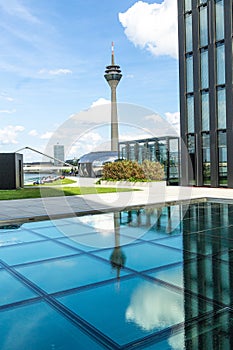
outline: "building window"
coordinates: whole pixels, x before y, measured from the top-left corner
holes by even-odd
[[[145,158],[146,160],[147,158],[147,148],[145,143],[144,142],[142,143],[138,143],[138,162],[141,164]]]
[[[218,129],[225,129],[226,127],[226,97],[225,88],[218,88],[217,91],[217,109],[218,125]]]
[[[233,56],[233,37],[232,39],[232,58]],[[232,61],[232,72],[233,70],[233,59]],[[232,75],[232,85],[233,83],[233,73]]]
[[[209,92],[207,92],[203,91],[201,95],[201,114],[202,120],[202,131],[209,131],[210,127],[209,116]]]
[[[210,177],[210,135],[207,133],[203,133],[202,136],[202,150],[203,168],[203,184],[206,185],[210,185],[211,178]]]
[[[195,136],[193,135],[187,135],[187,147],[189,155],[188,170],[188,179],[189,185],[195,185],[196,181],[195,180],[196,166],[195,143]]]
[[[186,14],[185,17],[185,25],[186,41],[186,52],[192,52],[193,48],[192,37],[192,14]]]
[[[167,160],[167,145],[166,140],[160,140],[158,144],[158,150],[159,148],[158,156],[159,154],[158,159],[158,160],[164,167],[164,171],[166,175],[167,173],[167,165],[168,167]]]
[[[206,49],[202,49],[204,50],[201,50],[200,58],[201,64],[201,88],[203,89],[207,89],[209,86],[209,76],[208,69],[209,71],[208,58],[208,50]]]
[[[224,43],[222,43],[216,45],[216,64],[217,70],[216,68],[217,81],[217,85],[225,84],[225,47]]]
[[[186,60],[186,92],[188,93],[193,92],[193,56],[191,55],[187,55]]]
[[[156,156],[156,146],[155,142],[149,142],[148,145],[149,159],[152,161],[157,161]]]
[[[215,0],[215,14],[216,36],[216,41],[218,41],[224,39],[224,1],[222,0]]]
[[[179,177],[179,143],[178,139],[170,139],[169,142],[169,148],[168,146],[169,152],[169,176],[170,184]]]
[[[203,47],[208,45],[208,28],[207,11],[207,6],[201,6],[199,10],[200,10],[200,26],[199,30],[200,40],[200,46]]]
[[[185,12],[191,11],[192,9],[192,0],[185,0],[184,2],[185,8]]]
[[[192,95],[188,95],[187,98],[187,127],[188,133],[194,133],[194,96]]]
[[[120,144],[119,148],[120,158],[125,159],[127,159],[127,146],[125,145]]]
[[[218,148],[219,166],[219,185],[223,186],[227,186],[227,156],[226,131],[219,131],[218,134]]]
[[[207,2],[207,0],[199,0],[199,5],[206,4]]]
[[[133,144],[130,144],[129,147],[129,160],[134,161],[136,160],[136,156],[135,152],[136,154],[135,150],[136,152],[135,146],[137,145]]]

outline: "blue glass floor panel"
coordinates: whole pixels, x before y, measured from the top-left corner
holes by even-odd
[[[135,350],[139,349],[156,350],[182,350],[199,349],[202,343],[202,349],[214,349],[217,343],[220,350],[230,350],[232,343],[233,304],[233,204],[210,202],[158,208],[151,207],[135,210],[62,219],[4,226],[0,230],[0,321],[1,327],[0,350],[33,350],[50,349],[57,350],[88,349]]]
[[[142,338],[169,327],[171,327],[184,321],[183,306],[184,301],[182,293],[177,293],[154,283],[146,281],[141,278],[131,278],[121,282],[119,286],[113,283],[85,291],[65,296],[57,299],[63,304],[74,312],[83,319],[95,327],[121,346],[125,345],[130,342],[135,342]],[[85,306],[90,305],[90,307]]]
[[[14,265],[21,264],[48,259],[56,257],[61,256],[71,255],[77,253],[70,247],[65,247],[55,242],[49,241],[43,241],[45,242],[30,243],[23,245],[21,244],[17,246],[3,247],[1,250],[1,259],[5,262],[10,265]]]
[[[94,257],[86,255],[79,255],[74,257],[62,258],[35,264],[31,264],[21,267],[15,269],[25,277],[30,280],[48,293],[53,293],[92,284],[116,278],[116,271],[111,266],[111,265]],[[121,275],[125,275],[127,271],[122,271]]]
[[[32,298],[37,297],[36,293],[35,293],[9,273],[8,272],[4,270],[0,270],[0,306],[1,306],[14,303]]]
[[[43,301],[39,303],[32,303],[32,304],[10,309],[12,310],[2,311],[0,315],[1,323],[1,329],[0,346],[1,350],[14,350],[18,349],[23,350],[40,350],[44,349],[75,350],[79,349],[88,350],[92,349],[95,350],[103,349],[103,347],[89,337],[65,317]]]

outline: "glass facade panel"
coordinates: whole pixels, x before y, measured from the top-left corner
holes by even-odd
[[[188,177],[188,181],[189,185],[195,185],[196,181],[195,180],[196,164],[196,160],[195,149],[196,149],[195,144],[195,136],[193,135],[188,135],[187,138],[187,146],[189,155],[188,170],[189,175]]]
[[[193,57],[192,55],[188,55],[186,58],[186,89],[187,93],[192,92],[193,92]]]
[[[207,6],[201,6],[200,9],[200,46],[202,47],[208,45],[208,29],[207,12]]]
[[[199,4],[201,4],[199,5],[207,3],[207,0],[199,0]]]
[[[202,92],[201,99],[201,103],[202,121],[202,131],[209,131],[210,127],[209,114],[209,93],[207,92]]]
[[[216,46],[216,56],[217,74],[217,85],[224,84],[225,84],[225,45],[223,44]]]
[[[127,159],[127,147],[124,145],[120,145],[120,149],[119,147],[120,151],[120,158],[123,159]]]
[[[223,186],[227,186],[227,145],[226,132],[224,131],[220,131],[218,134],[218,147],[219,165],[219,185]]]
[[[202,51],[201,52],[201,88],[204,89],[208,88],[209,86],[209,78],[208,67],[209,69],[208,60],[208,50],[204,50]]]
[[[177,178],[179,178],[179,143],[178,139],[173,139],[169,140],[169,182],[171,185],[173,181],[177,182]]]
[[[138,146],[138,162],[141,164],[146,157],[146,145],[143,143],[139,143]]]
[[[215,7],[215,12],[216,36],[216,41],[218,41],[224,39],[224,2],[223,0],[217,1],[219,0],[216,0]]]
[[[156,143],[154,142],[149,142],[148,145],[149,156],[149,160],[153,161],[157,161],[156,156]]]
[[[189,95],[188,97],[187,95],[187,125],[188,133],[193,133],[194,131],[194,97],[193,95]]]
[[[218,124],[218,129],[225,129],[226,127],[226,97],[225,88],[223,89],[218,89],[217,92],[217,106]]]
[[[192,7],[192,0],[185,0],[185,12],[190,11],[191,11]]]
[[[210,185],[210,179],[211,181],[210,174],[210,135],[208,134],[203,134],[202,137],[202,149],[203,167],[203,184],[206,185]]]
[[[191,153],[195,153],[195,139],[194,135],[188,135],[188,152]]]
[[[135,161],[134,160],[136,159],[135,150],[135,145],[133,144],[132,143],[129,147],[129,160]]]
[[[192,35],[192,16],[191,14],[187,14],[185,17],[185,21],[186,35],[186,52],[191,52],[193,50]]]

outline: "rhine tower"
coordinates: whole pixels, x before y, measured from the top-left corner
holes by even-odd
[[[111,89],[111,151],[118,151],[119,134],[118,129],[118,120],[117,109],[116,90],[117,86],[122,76],[120,68],[120,66],[115,64],[114,51],[114,43],[112,43],[111,64],[112,65],[106,66],[105,74],[104,76],[108,83]]]

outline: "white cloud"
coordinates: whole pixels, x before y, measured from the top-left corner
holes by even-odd
[[[99,99],[95,101],[92,103],[90,108],[91,108],[102,105],[106,104],[110,104],[111,102],[111,101],[104,98],[99,98]]]
[[[136,290],[132,294],[130,302],[125,314],[126,320],[129,322],[133,322],[142,329],[148,331],[156,329],[163,329],[170,326],[184,322],[184,306],[183,295],[169,291],[168,289],[147,283],[145,283],[138,286]],[[182,332],[175,337],[173,336],[169,337],[168,342],[173,350],[180,350],[184,348],[184,340]]]
[[[49,70],[45,69],[41,69],[39,72],[39,74],[46,74],[54,76],[61,75],[73,74],[71,73],[73,72],[69,69],[60,68],[60,69]]]
[[[145,131],[144,133],[142,128],[141,132],[132,127],[132,128],[131,132],[125,133],[120,133],[120,140],[121,142],[126,141],[137,140],[146,139],[151,137],[153,136],[149,133]]]
[[[9,96],[5,93],[3,92],[4,93],[0,93],[0,99],[10,102],[13,102],[15,100],[13,98]]]
[[[131,79],[135,78],[134,77],[134,75],[132,74],[128,74],[127,73],[126,78]]]
[[[119,13],[119,19],[122,25],[125,29],[125,33],[129,40],[135,44],[133,45],[148,49],[154,56],[168,55],[174,58],[178,58],[178,41],[177,8],[177,2],[173,0],[164,0],[161,4],[155,3],[151,4],[141,1],[136,2],[133,6],[123,13]]]
[[[10,0],[6,1],[4,0],[0,0],[0,8],[1,8],[7,13],[12,16],[18,17],[19,19],[33,23],[39,23],[39,22],[38,18],[33,15],[30,11],[29,9],[24,6],[17,0]]]
[[[98,145],[102,151],[104,146],[104,141],[102,137],[98,132],[94,131],[87,131],[87,132],[80,136],[78,140],[72,145],[69,151],[69,153],[72,157],[74,155],[79,157],[90,152],[96,151],[99,150]]]
[[[177,131],[173,124],[166,119],[161,117],[159,114],[152,114],[147,116],[146,115],[145,120],[148,124],[149,123],[151,122],[152,129],[151,130],[155,130],[154,131],[155,136],[159,137],[160,136],[178,136],[177,133]],[[151,129],[148,129],[149,132],[149,130]]]
[[[38,134],[37,130],[34,129],[28,132],[29,137],[30,136],[37,136]]]
[[[0,110],[0,114],[12,114],[16,112],[16,110],[14,109],[10,110]]]
[[[18,134],[23,131],[24,131],[25,128],[24,127],[19,125],[17,126],[16,126],[9,125],[1,129],[0,130],[0,144],[16,144],[18,143],[17,138]]]
[[[166,120],[173,126],[179,135],[180,132],[180,114],[179,112],[169,113],[171,112],[167,112],[165,113],[166,119]]]
[[[42,139],[50,139],[52,137],[53,133],[54,132],[46,132],[39,137]]]

